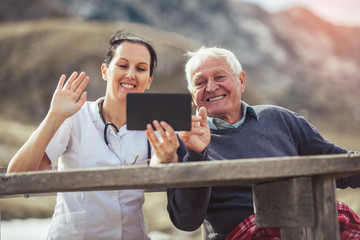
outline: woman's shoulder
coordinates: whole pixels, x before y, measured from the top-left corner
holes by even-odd
[[[79,122],[89,121],[89,120],[93,122],[96,121],[100,119],[99,114],[99,110],[98,105],[99,99],[95,101],[86,101],[79,111],[72,116],[69,120],[72,122]]]
[[[97,99],[99,100],[91,101],[86,101],[79,111],[74,115],[95,115],[99,114],[99,106],[98,108],[99,101],[102,99]]]

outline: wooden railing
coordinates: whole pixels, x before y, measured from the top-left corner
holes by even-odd
[[[0,198],[31,194],[78,191],[129,189],[144,189],[149,190],[180,187],[192,187],[230,185],[250,183],[254,184],[253,191],[257,227],[280,227],[282,239],[289,239],[338,240],[339,236],[335,190],[335,178],[360,172],[360,155],[341,154],[337,155],[267,158],[230,160],[159,165],[151,167],[141,166],[80,169],[69,170],[61,172],[51,171],[0,174]]]

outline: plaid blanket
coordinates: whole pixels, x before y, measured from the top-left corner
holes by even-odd
[[[257,228],[255,224],[255,215],[253,214],[248,218],[238,225],[228,236],[225,240],[280,240],[280,228]],[[338,217],[340,236],[340,240],[351,240],[360,239],[360,218],[345,204],[339,201],[337,203],[338,213]]]

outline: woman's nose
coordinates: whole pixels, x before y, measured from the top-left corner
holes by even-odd
[[[135,78],[135,69],[131,68],[130,67],[126,73],[126,77],[130,79]]]

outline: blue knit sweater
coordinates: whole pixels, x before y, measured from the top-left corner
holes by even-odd
[[[252,158],[309,155],[348,153],[345,149],[341,148],[322,138],[318,131],[306,119],[295,113],[281,107],[266,105],[253,106],[259,120],[248,115],[240,127],[233,129],[211,130],[211,141],[203,155],[186,149],[182,142],[178,152],[179,162]],[[187,231],[193,231],[204,223],[206,233],[211,240],[225,239],[228,234],[240,223],[253,213],[252,185],[233,186],[168,189],[168,212],[173,223],[177,228]],[[349,186],[354,187],[360,187],[360,174],[354,177],[337,182],[338,187],[344,188]]]

